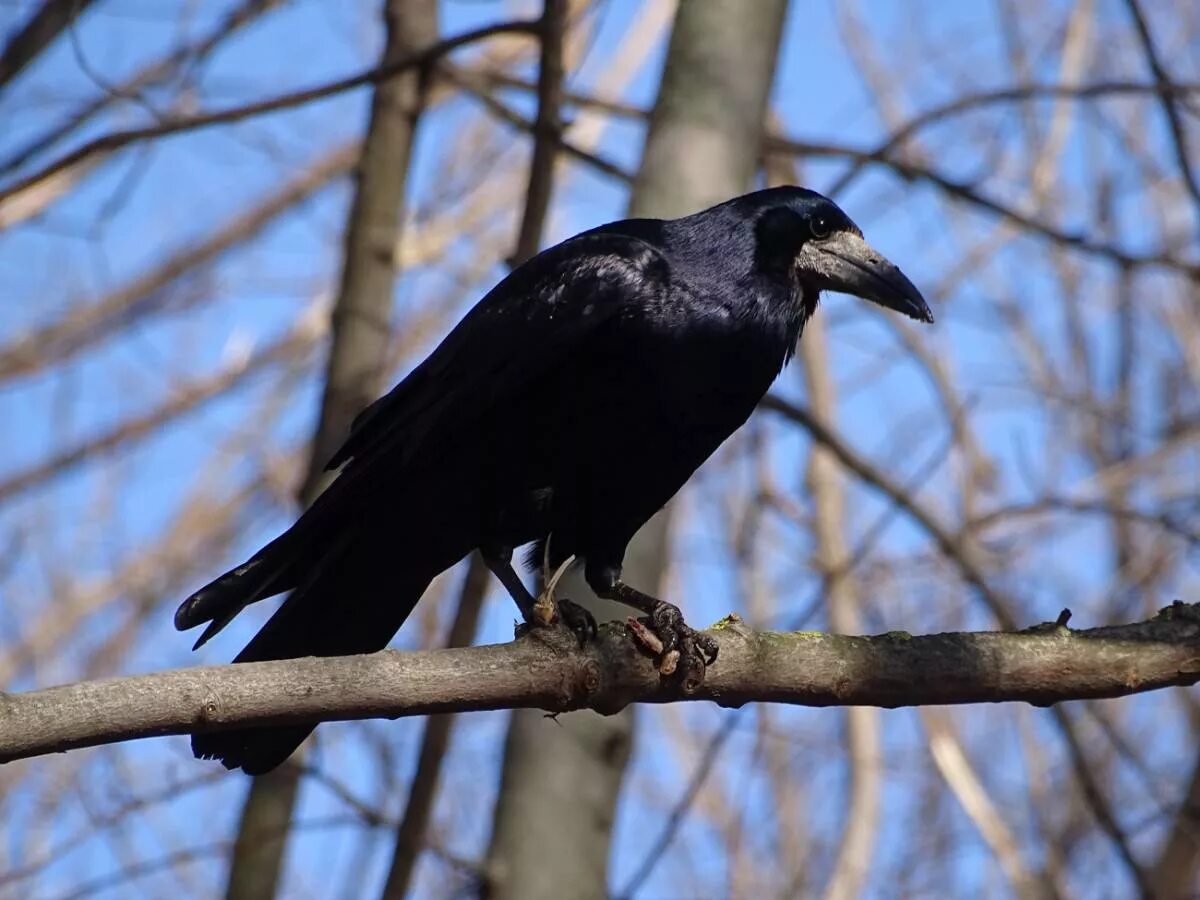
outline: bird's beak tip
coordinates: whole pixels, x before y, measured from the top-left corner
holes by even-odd
[[[912,318],[918,321],[928,324],[935,324],[935,319],[930,309],[922,296],[918,293],[913,297],[909,298],[909,302],[913,305],[911,309],[901,309],[900,311],[904,312]]]
[[[825,255],[830,288],[855,295],[906,315],[915,320],[930,324],[934,323],[934,317],[922,294],[900,269],[870,247],[860,235],[848,232],[830,241],[820,249]]]

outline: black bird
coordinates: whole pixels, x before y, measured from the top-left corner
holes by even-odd
[[[623,552],[634,534],[750,415],[788,359],[823,289],[853,294],[929,323],[933,316],[915,285],[863,240],[861,231],[833,202],[813,191],[791,186],[757,191],[679,220],[634,219],[601,226],[548,249],[513,271],[481,300],[413,373],[360,414],[328,467],[341,469],[333,483],[293,526],[248,560],[183,601],[174,620],[180,631],[208,622],[197,648],[249,603],[287,591],[291,594],[235,661],[367,653],[385,648],[433,578],[477,548],[530,621],[535,601],[510,563],[514,548],[535,541],[534,557],[556,565],[573,556],[584,561],[587,584],[598,594],[640,609],[685,673],[713,662],[715,646],[686,627],[678,610],[621,582]],[[194,754],[252,774],[264,773],[286,760],[315,726],[306,724],[193,735]],[[595,625],[564,604],[560,614],[582,633]]]

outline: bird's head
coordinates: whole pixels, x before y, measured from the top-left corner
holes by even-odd
[[[818,193],[798,187],[782,187],[749,195],[757,201],[756,243],[761,265],[793,268],[804,292],[814,297],[821,291],[830,290],[861,297],[924,322],[933,322],[932,314],[920,292],[897,267],[867,243],[858,227],[835,203]]]

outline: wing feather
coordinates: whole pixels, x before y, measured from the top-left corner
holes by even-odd
[[[507,276],[467,314],[427,359],[394,388],[362,412],[353,423],[349,437],[326,466],[331,469],[350,463],[349,469],[367,469],[370,460],[386,457],[388,466],[403,465],[430,443],[436,446],[496,404],[520,401],[521,389],[533,379],[554,369],[568,354],[577,350],[606,322],[639,304],[650,304],[667,289],[668,267],[660,250],[637,235],[620,232],[621,222],[571,239],[539,255]]]

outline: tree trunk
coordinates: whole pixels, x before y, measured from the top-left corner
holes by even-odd
[[[630,217],[674,217],[699,210],[745,191],[752,182],[759,154],[761,134],[787,0],[687,0],[677,12],[660,89],[651,118],[642,164],[629,200]],[[631,709],[607,718],[583,711],[548,720],[538,711],[523,710],[512,713],[487,863],[485,893],[496,900],[607,897],[607,865],[616,805],[633,738],[634,721]],[[630,584],[653,593],[663,590],[669,558],[670,506],[648,522],[633,540],[625,561],[624,578]],[[600,620],[628,615],[629,609],[596,599],[576,573],[565,578],[559,594],[585,603]]]
[[[1183,798],[1172,822],[1171,828],[1152,870],[1154,896],[1160,900],[1182,900],[1189,897],[1195,897],[1200,885],[1200,759],[1198,759]]]
[[[326,485],[323,465],[344,437],[354,416],[375,397],[381,386],[396,269],[396,249],[400,235],[410,154],[426,88],[424,73],[417,70],[379,84],[375,90],[367,133],[356,175],[356,189],[347,224],[341,284],[332,315],[332,339],[323,398],[308,473],[300,493],[302,502],[309,505]],[[225,894],[229,900],[261,900],[276,894],[299,783],[297,758],[275,771],[251,782],[241,818]],[[384,62],[437,42],[437,0],[385,0],[383,12],[386,26]]]

